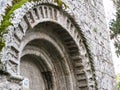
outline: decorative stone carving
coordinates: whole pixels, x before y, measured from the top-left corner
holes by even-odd
[[[85,89],[86,90],[95,90],[100,89],[98,90],[104,89],[113,90],[115,89],[111,89],[112,87],[109,89],[106,87],[102,87],[106,81],[110,77],[111,76],[105,75],[103,76],[105,77],[97,77],[100,75],[95,73],[98,71],[102,71],[102,69],[100,65],[101,62],[100,57],[96,61],[92,58],[91,54],[96,55],[95,51],[96,49],[91,49],[93,46],[97,45],[101,48],[98,44],[100,43],[96,41],[95,41],[94,37],[86,32],[86,30],[91,30],[90,34],[91,33],[93,33],[92,30],[93,26],[91,22],[92,22],[92,17],[95,13],[91,13],[91,7],[89,6],[85,6],[87,5],[84,1],[71,1],[73,2],[72,4],[70,0],[65,2],[72,6],[70,6],[70,8],[65,11],[57,7],[55,3],[52,2],[52,0],[48,0],[50,1],[48,4],[47,0],[43,0],[45,1],[33,2],[29,2],[25,4],[19,9],[15,10],[15,11],[12,17],[11,22],[13,25],[8,28],[8,32],[9,33],[5,34],[6,45],[1,53],[1,63],[4,67],[0,68],[4,71],[10,74],[10,76],[9,80],[5,80],[8,82],[6,83],[1,83],[2,88],[7,87],[8,83],[9,83],[9,87],[12,90],[18,90],[21,88],[21,84],[19,83],[24,79],[19,76],[20,74],[20,69],[19,71],[20,65],[20,56],[22,52],[22,48],[24,48],[25,46],[22,47],[21,44],[22,41],[30,30],[34,28],[38,25],[41,24],[45,24],[49,22],[53,23],[57,26],[52,25],[57,28],[51,28],[56,29],[52,31],[59,34],[58,35],[60,36],[63,43],[66,48],[67,53],[70,57],[70,61],[74,62],[73,63],[73,66],[75,78],[75,82],[69,82],[73,84],[76,83],[76,89],[81,90]],[[91,41],[96,45],[92,45],[89,43],[91,45],[90,49],[87,45],[87,40]],[[36,38],[34,37],[39,36],[39,33],[34,33],[33,37],[28,37],[32,40],[31,38]],[[85,17],[87,12],[90,12],[90,16]],[[95,64],[96,66],[96,62],[98,66],[97,71],[95,66]],[[105,62],[105,65],[108,65],[109,68],[111,66]],[[103,68],[106,72],[110,72],[110,71]],[[49,41],[49,39],[45,38],[43,39],[45,39]],[[66,60],[66,57],[62,57],[62,59],[65,58]],[[75,17],[73,17],[69,16],[71,15]],[[97,4],[99,3],[96,0]],[[97,49],[97,53],[99,50]],[[109,84],[113,86],[115,85]],[[84,33],[84,35],[83,36],[83,31]],[[102,55],[101,51],[100,54]],[[97,81],[102,80],[99,82]],[[7,86],[3,86],[2,86],[3,85],[5,85]],[[111,71],[113,71],[112,68]],[[82,29],[79,28],[81,27]],[[38,30],[33,30],[36,31]],[[85,36],[86,38],[83,37]],[[92,11],[93,12],[93,8]]]
[[[14,36],[15,33],[18,33],[19,31],[22,31],[24,33],[24,36],[28,27],[27,23],[29,23],[30,25],[33,28],[35,27],[35,25],[37,25],[38,23],[42,23],[42,22],[51,21],[52,22],[58,23],[59,25],[63,26],[63,28],[65,28],[72,38],[74,38],[74,41],[72,41],[76,43],[76,45],[74,45],[75,46],[75,48],[78,48],[78,51],[80,51],[78,52],[80,57],[82,56],[82,60],[81,60],[81,58],[76,58],[73,60],[75,64],[74,68],[75,67],[75,71],[77,72],[75,74],[76,75],[77,83],[79,84],[77,86],[79,88],[83,89],[83,87],[87,89],[87,86],[89,88],[91,87],[91,84],[93,88],[95,88],[95,83],[92,83],[89,81],[90,79],[89,78],[92,78],[93,76],[92,75],[91,63],[88,64],[87,67],[85,67],[88,62],[90,62],[89,59],[87,59],[88,57],[85,56],[88,53],[86,52],[86,48],[84,47],[84,43],[82,41],[79,44],[78,41],[82,39],[82,37],[81,37],[81,33],[80,34],[78,30],[79,28],[76,27],[73,22],[71,22],[71,20],[69,19],[70,18],[70,16],[68,17],[66,15],[65,16],[63,12],[61,12],[57,8],[54,8],[52,6],[47,6],[47,5],[40,5],[40,6],[38,5],[39,8],[37,11],[36,8],[33,8],[32,10],[28,11],[28,13],[26,14],[26,19],[23,17],[24,18],[18,21],[21,21],[19,25],[15,24],[15,26],[14,26],[16,29],[13,28],[13,27],[11,27],[9,28],[9,33],[7,34],[8,35],[8,37],[9,38],[7,42],[7,44],[6,44],[9,49],[6,48],[6,50],[10,50],[7,52],[5,51],[4,55],[8,57],[4,57],[4,60],[5,60],[5,58],[6,58],[6,61],[7,61],[6,67],[7,67],[7,70],[11,75],[14,75],[14,74],[17,75],[19,72],[18,71],[19,64],[21,64],[19,63],[19,60],[16,60],[20,58],[19,57],[18,54],[20,50],[19,50],[20,42],[22,41],[20,39],[22,39],[22,37],[19,35],[16,34],[17,35],[17,37],[16,36]],[[77,49],[74,50],[74,49],[72,50],[72,48],[73,47],[71,43],[71,47],[69,47],[69,52],[71,55],[73,54],[74,56],[71,56],[71,59],[72,57],[77,56],[73,53],[76,52]],[[17,30],[16,26],[20,26],[20,30],[18,31],[18,32],[16,30]],[[61,20],[64,20],[65,19],[65,22],[64,23],[60,23],[61,22]],[[84,84],[82,80],[85,79],[85,83]],[[87,71],[91,71],[91,73],[88,73]],[[80,59],[80,61],[75,60],[75,59],[78,59],[78,60]],[[88,75],[89,77],[86,78],[86,75]],[[38,17],[40,17],[39,20],[37,20]],[[69,37],[64,38],[67,40],[67,38],[69,38]],[[17,39],[19,38],[19,43]],[[90,82],[90,83],[87,84],[87,82]],[[59,19],[59,17],[63,19]],[[40,14],[39,12],[41,12],[41,15]],[[37,16],[37,15],[40,15],[40,16]],[[56,16],[59,15],[59,17]],[[40,16],[43,16],[43,17],[40,17]],[[83,59],[85,57],[86,59]],[[81,67],[81,68],[78,68],[78,67]],[[81,72],[81,71],[84,71],[84,72]],[[82,78],[79,78],[79,77],[82,77]],[[50,16],[52,16],[52,18]],[[27,19],[27,21],[25,21]],[[5,55],[5,53],[7,54]],[[93,82],[95,82],[94,80]],[[14,17],[15,20],[15,17]],[[66,42],[69,43],[69,42]]]

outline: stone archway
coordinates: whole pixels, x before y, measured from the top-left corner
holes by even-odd
[[[23,78],[28,78],[29,80],[29,86],[30,90],[46,90],[45,87],[44,81],[42,77],[42,74],[41,74],[38,66],[36,62],[32,60],[37,60],[29,55],[27,55],[23,57],[20,65],[21,69],[21,75],[25,77]],[[37,78],[36,76],[37,74]]]
[[[26,14],[22,19],[18,27],[13,27],[13,31],[9,30],[8,35],[9,39],[6,41],[7,45],[4,49],[9,51],[5,51],[8,56],[9,60],[7,60],[7,71],[11,76],[19,79],[20,74],[21,75],[29,78],[33,77],[21,71],[27,71],[28,68],[35,68],[32,71],[35,69],[39,76],[38,81],[41,79],[41,82],[37,82],[39,83],[43,83],[43,87],[41,86],[43,88],[49,87],[48,90],[93,90],[96,88],[94,76],[92,67],[93,65],[90,60],[89,55],[88,49],[87,49],[83,38],[83,34],[80,32],[80,28],[76,25],[73,19],[66,13],[59,8],[53,5],[43,4],[38,4],[26,13]],[[30,79],[30,83],[33,82],[34,84],[34,79]],[[30,85],[30,90],[32,90],[32,89],[37,87],[37,84],[36,86],[32,88]],[[29,67],[31,62],[33,67]],[[24,66],[27,64],[28,65],[25,69]],[[45,76],[48,74],[49,78]],[[33,76],[36,74],[32,74]],[[49,83],[50,80],[50,85]],[[29,62],[30,59],[30,63]]]
[[[74,82],[75,82],[73,75],[74,76],[72,68],[72,65],[69,65],[70,62],[66,51],[64,46],[61,44],[63,44],[58,35],[58,32],[56,31],[53,30],[57,29],[56,30],[59,28],[59,30],[58,31],[63,28],[61,28],[56,24],[48,22],[43,23],[37,25],[37,26],[30,30],[26,32],[26,34],[21,43],[21,47],[22,51],[20,56],[23,57],[26,55],[29,55],[28,59],[32,54],[32,56],[34,55],[33,59],[34,58],[38,59],[38,60],[34,62],[41,63],[37,65],[40,67],[40,71],[45,79],[46,82],[48,86],[46,87],[50,87],[49,81],[51,81],[50,85],[51,84],[53,84],[53,86],[51,86],[52,90],[73,90],[74,84],[71,83]],[[50,76],[49,78],[53,79],[51,80],[48,80],[46,76],[47,72],[48,74],[52,74],[51,78]],[[51,88],[47,89],[47,90],[51,90],[50,89]],[[40,58],[35,58],[38,57]],[[20,69],[22,68],[21,66]]]

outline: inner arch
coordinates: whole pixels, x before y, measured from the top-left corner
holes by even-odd
[[[28,46],[32,47],[30,48],[35,47],[44,51],[46,52],[49,58],[50,56],[50,61],[51,61],[53,65],[53,69],[50,71],[48,70],[47,72],[49,72],[54,76],[50,77],[52,78],[53,88],[55,90],[73,90],[76,88],[76,89],[78,88],[87,89],[87,82],[86,78],[85,73],[83,70],[84,68],[81,63],[82,63],[80,58],[78,57],[79,55],[79,51],[77,46],[75,42],[68,32],[63,28],[59,25],[55,23],[49,22],[43,22],[45,23],[40,23],[36,26],[35,27],[28,30],[27,31],[25,36],[22,41],[21,46],[22,47],[20,47],[22,51],[20,53],[22,57],[22,52],[23,54],[25,50],[30,49],[26,47],[30,47]],[[48,82],[44,82],[45,85],[49,85]],[[46,71],[43,70],[42,72],[40,70],[40,73],[46,72]],[[33,50],[33,52],[36,52],[36,50]],[[47,63],[46,66],[47,68]],[[49,81],[48,79],[47,81]],[[75,87],[77,86],[77,88]],[[49,88],[48,90],[50,90]]]
[[[25,55],[25,56],[21,58],[21,68],[22,66],[21,71],[21,75],[25,77],[24,78],[30,79],[29,80],[29,86],[30,90],[47,90],[44,88],[46,88],[45,84],[45,80],[43,78],[42,72],[40,72],[40,68],[41,68],[37,61],[37,59],[40,59],[32,55]]]
[[[65,11],[52,4],[53,3],[49,4],[37,3],[30,8],[32,9],[27,10],[21,18],[19,18],[20,23],[17,23],[9,28],[7,36],[8,40],[6,40],[7,46],[6,45],[7,50],[4,51],[7,52],[3,55],[7,57],[6,59],[7,63],[8,63],[6,67],[11,76],[17,75],[16,79],[19,79],[20,69],[20,62],[24,55],[22,56],[23,53],[25,49],[28,44],[28,42],[30,46],[30,42],[36,39],[37,40],[41,40],[43,39],[47,41],[53,45],[59,53],[58,57],[59,56],[60,56],[65,59],[60,60],[62,61],[66,61],[64,63],[66,67],[63,71],[68,71],[67,75],[71,78],[67,87],[68,90],[84,90],[95,89],[96,87],[96,83],[93,71],[94,71],[94,67],[92,59],[88,48],[86,44],[86,40],[85,40],[84,36],[80,30],[79,26],[71,16]],[[67,89],[63,89],[57,88],[54,90],[65,90]],[[53,38],[49,40],[49,36]],[[54,42],[58,41],[57,44]],[[31,46],[34,47],[33,43]],[[22,8],[23,10],[27,8]],[[37,51],[33,50],[35,51],[33,52],[39,52]],[[18,18],[13,16],[15,18],[19,19]],[[53,53],[53,57],[55,56]],[[36,48],[40,49],[39,47]],[[21,13],[21,12],[22,11],[18,12]],[[46,35],[46,36],[43,35],[47,34]],[[41,58],[40,55],[39,58]],[[47,63],[46,64],[48,67]],[[59,83],[58,86],[59,88]]]
[[[54,27],[50,27],[52,26],[52,23],[49,25],[48,26],[47,23],[43,23],[45,24],[40,24],[34,28],[30,30],[27,31],[25,37],[23,39],[22,47],[24,47],[21,54],[21,60],[23,63],[20,64],[23,64],[24,62],[24,60],[22,60],[25,56],[29,54],[28,58],[27,58],[28,60],[30,55],[30,58],[32,53],[33,54],[43,59],[41,61],[40,59],[37,61],[41,63],[37,66],[41,67],[39,71],[41,74],[42,72],[43,82],[40,83],[44,83],[42,88],[47,87],[50,87],[50,84],[54,86],[51,86],[52,89],[53,90],[72,90],[74,86],[74,84],[71,84],[74,82],[74,78],[76,77],[72,77],[75,75],[71,72],[73,72],[73,66],[68,54],[67,53],[67,49],[65,49],[65,45],[62,43],[64,43],[61,38],[57,36],[59,30],[63,30],[60,26],[55,28],[55,24]],[[49,84],[49,80],[44,80],[44,77],[46,77],[46,73],[48,73],[47,76],[48,78],[48,74],[51,74],[49,78],[53,79],[51,81]],[[44,51],[44,55],[43,56],[46,57],[46,54],[49,59],[49,60],[42,57],[42,55],[37,53],[43,51],[42,54]],[[42,67],[48,67],[47,69],[43,70]],[[52,31],[56,29],[56,32],[54,32]],[[50,88],[46,89],[49,90],[51,90]],[[32,60],[32,61],[34,61],[34,57]],[[23,72],[21,68],[21,73]],[[22,75],[24,76],[24,72]],[[33,85],[36,87],[38,86]],[[44,65],[42,64],[45,63]],[[25,67],[20,67],[23,68]],[[45,26],[47,25],[47,27]],[[32,90],[31,88],[30,90]],[[41,88],[40,90],[42,90]],[[32,37],[34,38],[31,38]],[[27,40],[29,41],[26,41]],[[36,48],[38,49],[35,49]],[[50,63],[52,64],[49,64]],[[46,86],[47,85],[49,86]]]

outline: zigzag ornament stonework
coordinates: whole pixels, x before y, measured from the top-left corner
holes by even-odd
[[[109,44],[109,35],[106,29],[106,24],[104,20],[105,19],[103,10],[103,6],[102,1],[98,1],[90,0],[91,1],[84,0],[80,1],[76,0],[72,1],[73,0],[64,0],[64,2],[70,7],[66,9],[59,8],[56,3],[52,2],[52,0],[48,2],[48,0],[44,1],[34,2],[28,2],[24,4],[21,8],[15,10],[13,15],[10,21],[11,21],[12,25],[7,28],[7,32],[4,36],[5,42],[5,46],[1,52],[1,62],[0,66],[1,70],[0,75],[0,89],[3,90],[116,90],[116,86],[113,67],[113,63],[111,59],[111,54]],[[97,9],[99,6],[99,10]]]

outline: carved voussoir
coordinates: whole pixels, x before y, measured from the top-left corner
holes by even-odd
[[[30,12],[29,12],[24,16],[26,17],[24,17],[30,27],[34,27],[32,25],[34,22],[34,20]],[[22,26],[21,25],[21,27],[22,27]]]
[[[53,7],[52,5],[40,4],[28,10],[25,15],[22,19],[18,26],[9,33],[10,35],[9,42],[7,43],[7,47],[8,45],[10,50],[11,51],[5,52],[6,57],[3,59],[7,61],[6,66],[7,72],[9,72],[11,76],[10,79],[14,81],[16,77],[19,79],[20,70],[21,58],[24,59],[32,59],[30,58],[36,59],[35,63],[36,62],[40,59],[40,64],[39,66],[44,64],[44,66],[41,66],[42,74],[46,74],[46,70],[49,75],[50,74],[53,73],[52,71],[54,67],[51,68],[52,62],[55,62],[52,64],[54,64],[58,63],[55,68],[60,69],[62,65],[59,68],[59,63],[58,62],[63,63],[64,63],[65,68],[63,72],[64,73],[68,73],[65,75],[67,75],[72,71],[67,71],[71,68],[73,69],[73,75],[75,79],[76,84],[75,82],[76,87],[80,89],[81,90],[83,89],[88,90],[89,84],[88,84],[90,80],[93,76],[92,75],[91,63],[89,59],[90,58],[86,56],[87,54],[86,48],[82,40],[81,35],[79,32],[79,27],[78,29],[75,23],[71,20],[70,16],[61,11],[57,8]],[[44,54],[42,54],[34,48],[32,47],[37,47],[38,49],[45,50]],[[50,59],[51,61],[43,61],[45,60],[43,59],[48,60],[48,58],[42,58],[47,56],[49,52]],[[62,58],[62,61],[60,61],[56,62],[56,61],[51,59],[58,59],[58,57]],[[69,64],[70,63],[72,63],[73,67],[69,68]],[[72,78],[66,78],[70,81],[72,81]],[[63,52],[67,54],[64,56],[62,52]],[[33,49],[30,49],[26,46],[31,46],[29,47]],[[60,75],[63,79],[67,77],[62,77],[62,75]],[[91,75],[91,77],[87,77],[87,75]],[[25,52],[28,53],[24,56]],[[54,44],[53,41],[57,41]],[[25,63],[29,64],[29,61]],[[66,57],[68,54],[68,58],[66,58]],[[69,62],[67,60],[69,57]],[[45,70],[42,70],[43,67]],[[90,74],[88,71],[90,71],[91,70]],[[68,85],[66,84],[65,88]],[[24,68],[28,68],[30,67],[26,67]],[[49,78],[47,77],[45,76],[45,78]],[[20,76],[20,80],[22,80],[21,78]],[[71,89],[69,90],[73,90],[75,89]],[[45,25],[42,24],[46,23],[45,24]],[[47,29],[51,28],[50,29],[50,30]],[[53,37],[56,36],[56,38]],[[66,47],[66,49],[63,48]],[[47,25],[49,26],[44,26]],[[58,41],[56,40],[59,39]]]
[[[24,35],[24,34],[20,28],[21,27],[17,27],[15,30],[15,34],[19,40],[23,40],[22,39]]]
[[[21,28],[24,33],[25,33],[28,28],[28,25],[24,18],[23,18],[20,23],[20,26],[23,28]]]

